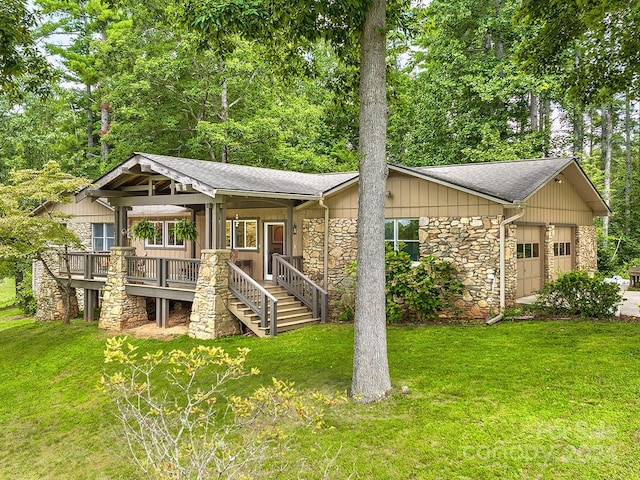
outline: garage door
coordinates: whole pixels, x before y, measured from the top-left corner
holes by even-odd
[[[574,252],[575,248],[574,235],[574,231],[573,227],[560,227],[556,226],[554,230],[553,248],[554,254],[554,278],[557,278],[558,273],[567,272],[574,269]]]
[[[543,251],[542,244],[542,229],[537,226],[528,226],[518,225],[517,228],[517,297],[529,295],[539,290],[542,285],[542,271],[543,273],[542,260]]]

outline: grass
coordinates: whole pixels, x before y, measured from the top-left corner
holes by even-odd
[[[300,457],[322,450],[341,448],[337,461],[342,472],[357,472],[357,478],[396,479],[541,479],[638,478],[640,474],[640,323],[551,322],[502,323],[492,327],[391,327],[388,336],[390,367],[395,390],[408,385],[408,394],[395,394],[385,402],[366,406],[349,402],[329,412],[328,419],[336,430],[300,437]],[[97,479],[137,478],[127,461],[122,443],[111,424],[111,406],[96,388],[101,371],[105,336],[95,325],[76,320],[70,326],[30,322],[0,332],[0,478]],[[214,341],[229,351],[241,346],[250,347],[249,363],[263,372],[243,385],[247,393],[261,383],[268,383],[271,377],[295,381],[298,389],[330,392],[349,388],[351,374],[353,330],[348,324],[310,327],[269,339],[234,337]],[[188,348],[200,342],[184,337],[167,342],[135,340],[142,350]]]
[[[2,278],[0,281],[0,309],[2,309],[13,305],[15,301],[15,278]]]

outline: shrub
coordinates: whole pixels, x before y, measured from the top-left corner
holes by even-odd
[[[388,249],[386,254],[387,282],[387,321],[391,323],[403,321],[422,321],[434,318],[443,312],[454,308],[454,297],[463,293],[463,285],[457,278],[459,273],[450,262],[440,261],[431,256],[421,257],[420,262],[414,266],[408,253],[401,250],[395,251]]]
[[[614,283],[606,283],[600,275],[592,277],[585,271],[573,271],[560,275],[558,279],[547,283],[541,291],[534,305],[535,310],[542,314],[557,315],[580,316],[586,318],[609,318],[614,315],[622,299],[618,285]]]
[[[388,244],[385,259],[386,279],[386,317],[388,323],[395,323],[407,321],[422,321],[433,318],[443,312],[454,308],[454,298],[463,292],[463,284],[457,280],[458,273],[451,263],[438,260],[431,256],[422,257],[416,266],[408,253],[402,250],[394,251]],[[356,263],[352,262],[345,270],[345,279],[339,289],[340,299],[335,303],[338,319],[342,321],[353,320],[355,297]]]
[[[138,356],[137,348],[124,338],[107,339],[105,363],[118,365],[115,371],[102,375],[102,386],[115,403],[123,435],[134,463],[147,478],[168,479],[191,479],[272,478],[285,468],[296,468],[303,472],[308,465],[290,465],[288,455],[297,432],[302,428],[321,428],[324,407],[342,401],[343,395],[332,399],[318,393],[305,398],[296,392],[292,384],[273,379],[271,385],[258,388],[249,396],[226,395],[225,390],[235,381],[258,373],[257,369],[246,370],[245,363],[249,349],[239,349],[235,357],[218,347],[200,345],[187,352],[181,350],[161,351]]]

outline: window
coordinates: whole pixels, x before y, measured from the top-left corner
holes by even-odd
[[[571,243],[569,242],[560,242],[558,243],[554,243],[554,256],[570,256],[571,254]]]
[[[185,244],[184,240],[179,240],[176,235],[175,229],[176,221],[156,221],[154,223],[156,234],[154,238],[145,240],[145,247],[170,248],[176,248],[183,249],[185,248]]]
[[[94,223],[92,226],[92,250],[96,252],[105,251],[109,251],[112,246],[114,246],[115,241],[114,228],[114,224],[110,223]]]
[[[539,243],[518,243],[517,246],[517,258],[520,259],[535,258],[539,258]]]
[[[234,220],[226,220],[226,247],[230,249],[243,249],[256,250],[258,247],[257,235],[258,227],[258,220],[254,219],[238,219]]]
[[[385,219],[385,241],[393,246],[394,250],[399,250],[402,243],[403,250],[410,254],[412,260],[417,262],[419,259],[419,223],[418,219]]]

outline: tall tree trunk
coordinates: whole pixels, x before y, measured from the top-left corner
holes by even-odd
[[[573,139],[573,155],[579,155],[583,153],[584,149],[584,115],[581,107],[572,107],[573,112],[572,117]]]
[[[227,141],[228,123],[229,112],[228,89],[226,80],[223,80],[221,87],[221,109],[220,118],[225,128],[225,142],[222,147],[221,152],[221,163],[227,163],[228,159],[228,145]]]
[[[92,89],[91,85],[85,85],[85,89],[87,102],[87,145],[88,149],[87,154],[87,159],[93,156],[94,141],[93,132],[93,124],[94,122],[92,106],[93,101],[92,98]]]
[[[632,159],[631,128],[631,102],[629,96],[629,92],[627,92],[625,103],[625,196],[625,231],[628,235],[630,233],[631,199],[631,188],[632,166]]]
[[[108,142],[102,138],[107,134],[110,128],[109,117],[110,105],[108,101],[106,101],[101,103],[100,107],[101,109],[101,128],[100,132],[101,140],[101,159],[103,163],[105,163],[109,152]]]
[[[612,105],[604,105],[602,108],[602,145],[603,167],[604,181],[603,194],[603,198],[609,205],[611,197],[611,172],[612,150],[613,113],[613,109]],[[608,245],[609,221],[609,216],[603,216],[603,235],[604,237],[603,244],[606,249]]]
[[[531,128],[531,132],[536,132],[540,131],[538,118],[539,114],[538,108],[539,104],[539,98],[534,92],[530,92],[529,96],[530,96],[529,108]]]
[[[367,403],[384,398],[391,389],[386,340],[385,283],[385,255],[384,232],[386,180],[387,176],[386,151],[387,111],[386,86],[386,0],[373,0],[365,18],[361,33],[359,139],[359,186],[357,275],[354,330],[354,363],[351,393],[356,400]]]

